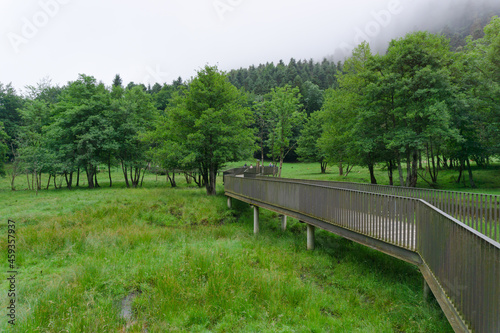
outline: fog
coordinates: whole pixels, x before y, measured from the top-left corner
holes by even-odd
[[[115,74],[120,74],[125,83],[132,82],[148,84],[170,82],[180,76],[185,80],[195,75],[197,70],[207,64],[217,64],[220,69],[227,70],[281,60],[288,62],[290,58],[320,60],[326,56],[342,61],[359,42],[368,40],[376,52],[384,52],[390,40],[417,29],[439,30],[446,24],[453,24],[475,14],[470,6],[488,8],[500,5],[500,1],[486,0],[480,1],[380,0],[327,1],[321,0],[276,0],[271,2],[262,0],[146,0],[142,1],[94,0],[1,0],[0,5],[0,83],[11,83],[17,88],[35,84],[45,77],[49,76],[54,84],[63,84],[76,79],[79,73],[92,75],[109,85]]]

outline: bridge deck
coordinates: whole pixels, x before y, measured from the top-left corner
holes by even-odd
[[[500,244],[420,199],[340,188],[322,182],[294,180],[278,180],[274,178],[244,177],[224,176],[226,195],[300,220],[412,263],[418,266],[453,328],[457,332],[500,332]]]

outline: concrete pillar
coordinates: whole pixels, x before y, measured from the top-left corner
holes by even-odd
[[[254,210],[254,234],[258,234],[259,232],[259,207],[257,206],[253,206]]]
[[[281,227],[282,231],[286,231],[287,225],[287,217],[286,215],[282,215],[281,218]]]
[[[315,226],[308,224],[307,225],[307,250],[314,250],[315,242]]]
[[[232,209],[232,202],[231,197],[227,197],[227,205],[229,209]]]

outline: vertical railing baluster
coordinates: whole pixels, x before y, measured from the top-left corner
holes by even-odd
[[[479,194],[475,194],[476,198],[474,208],[475,206],[475,212],[474,216],[475,220],[475,229],[478,230],[479,224],[478,215],[479,217]]]
[[[467,193],[466,208],[467,206],[467,223],[465,223],[469,226],[472,226],[473,222],[472,223],[471,210],[471,197],[470,193]]]
[[[488,195],[486,200],[487,212],[487,218],[485,218],[487,227],[488,237],[492,238],[493,239],[491,220],[492,220],[492,195]],[[489,198],[489,205],[488,202],[488,196]]]
[[[500,228],[500,197],[496,196],[495,199],[495,205],[494,203],[495,208],[494,213],[495,213],[494,222],[495,235],[494,239],[498,242],[500,242],[500,236],[499,238]]]
[[[458,206],[459,214],[459,220],[464,221],[464,215],[465,217],[464,210],[465,205],[463,197],[465,196],[460,191],[459,196],[459,208]]]
[[[483,232],[484,222],[484,215],[483,198],[483,194],[480,194],[480,199],[479,212],[480,210],[479,217],[479,231],[485,234],[485,232]]]

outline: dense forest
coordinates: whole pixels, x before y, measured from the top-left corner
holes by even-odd
[[[467,176],[471,187],[475,187],[471,165],[472,160],[480,167],[486,167],[500,155],[500,19],[496,17],[483,23],[482,19],[468,22],[468,38],[463,38],[464,32],[446,28],[439,34],[418,31],[391,41],[385,55],[373,54],[367,42],[357,46],[351,57],[342,62],[325,59],[320,62],[292,59],[288,62],[269,63],[224,73],[208,65],[187,83],[180,78],[169,84],[146,86],[132,82],[125,86],[118,74],[109,85],[83,74],[63,87],[52,85],[48,78],[20,93],[9,84],[0,84],[0,174],[6,175],[5,163],[9,163],[8,173],[13,191],[22,174],[29,189],[40,190],[43,182],[53,183],[55,188],[79,186],[83,176],[89,188],[98,187],[96,174],[102,167],[109,172],[109,183],[112,187],[111,167],[121,168],[126,186],[138,187],[146,170],[165,173],[175,187],[175,178],[171,170],[182,170],[200,186],[205,186],[208,194],[215,194],[215,176],[227,162],[240,160],[251,156],[281,166],[286,159],[318,162],[323,173],[327,164],[338,165],[339,174],[348,173],[353,165],[365,166],[370,170],[372,183],[377,183],[373,171],[376,165],[386,167],[391,184],[416,187],[419,179],[437,187],[439,171],[443,168],[457,169],[457,183]],[[478,24],[486,26],[478,31]]]

